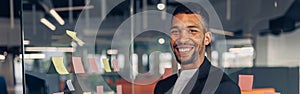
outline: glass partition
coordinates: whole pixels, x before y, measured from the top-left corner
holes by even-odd
[[[172,26],[173,15],[172,14],[178,5],[183,5],[187,2],[183,0],[22,0],[22,17],[20,26],[22,26],[22,43],[23,49],[16,47],[11,52],[17,50],[18,52],[7,55],[18,65],[23,66],[23,75],[25,83],[23,87],[26,94],[123,94],[153,94],[155,86],[157,82],[179,72],[180,67],[171,48],[170,41],[170,30]],[[248,9],[239,9],[244,2],[229,0],[222,1],[210,0],[191,0],[195,3],[199,3],[208,13],[209,19],[207,30],[212,32],[212,42],[206,48],[205,56],[211,61],[211,64],[219,68],[227,73],[231,79],[238,84],[239,75],[250,75],[253,81],[253,74],[259,81],[255,79],[253,87],[258,88],[271,87],[273,91],[276,90],[285,93],[289,91],[293,92],[298,92],[299,72],[298,68],[297,55],[284,46],[277,46],[278,40],[283,44],[297,44],[284,41],[285,36],[277,37],[267,36],[258,34],[263,26],[267,28],[266,22],[252,21],[253,18],[247,15],[241,16]],[[292,65],[287,68],[288,64],[279,63],[281,58],[281,53],[276,50],[283,49],[290,53],[293,53]],[[266,1],[251,1],[253,5],[265,5]],[[279,78],[266,83],[262,82],[270,79],[268,78]],[[283,85],[289,83],[289,89],[284,89]],[[288,61],[289,55],[283,56],[287,58],[283,60]],[[263,33],[266,35],[272,31],[266,31]],[[257,14],[264,10],[257,9]],[[279,65],[286,65],[283,67],[273,67]],[[252,10],[247,14],[254,14]],[[294,36],[289,34],[289,37],[297,38]],[[0,65],[2,60],[0,54]],[[21,80],[22,77],[15,77]],[[297,45],[292,47],[296,49]],[[262,15],[251,16],[257,17]],[[270,56],[277,57],[274,59]],[[231,8],[233,5],[235,9]]]
[[[167,33],[161,32],[160,29],[149,28],[153,23],[150,21],[152,17],[148,15],[139,13],[148,10],[158,10],[152,5],[144,1],[143,7],[139,7],[141,2],[132,0],[131,1],[87,0],[54,0],[26,1],[22,1],[23,9],[23,18],[24,42],[27,41],[29,43],[24,45],[24,61],[26,84],[26,93],[30,94],[35,93],[44,93],[48,94],[65,92],[77,94],[82,93],[93,93],[100,92],[107,93],[122,92],[125,94],[146,92],[150,94],[153,93],[154,86],[164,73],[165,68],[172,68],[175,73],[177,70],[177,65],[174,61],[173,55],[169,47],[169,38]],[[157,21],[161,20],[166,21],[166,19],[161,12],[154,12],[155,17],[160,17]],[[131,17],[135,15],[137,17]],[[165,26],[159,26],[160,28]]]

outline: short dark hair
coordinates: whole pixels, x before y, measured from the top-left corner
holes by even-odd
[[[174,16],[178,14],[197,14],[201,16],[202,18],[201,24],[203,25],[206,30],[207,31],[208,31],[209,17],[208,13],[205,10],[201,5],[194,3],[183,3],[176,7],[175,11],[173,12],[173,16]]]

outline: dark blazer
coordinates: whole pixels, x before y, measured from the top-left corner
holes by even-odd
[[[186,86],[182,92],[182,94],[241,94],[239,86],[229,78],[227,74],[226,74],[220,69],[211,65],[210,61],[205,57],[205,58],[202,64],[193,76]],[[154,92],[156,94],[171,94],[176,81],[178,77],[177,74],[175,74],[165,79],[159,81],[156,86]]]

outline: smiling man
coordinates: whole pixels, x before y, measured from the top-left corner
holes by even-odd
[[[180,72],[158,82],[155,88],[155,94],[240,94],[240,90],[237,84],[232,81],[223,71],[211,65],[209,60],[205,56],[205,52],[206,46],[210,44],[212,36],[211,32],[208,31],[208,15],[201,6],[191,3],[187,3],[189,4],[182,5],[176,8],[173,14],[172,25],[170,32],[170,38],[171,38],[170,42],[172,50],[176,57],[176,59],[181,66]]]

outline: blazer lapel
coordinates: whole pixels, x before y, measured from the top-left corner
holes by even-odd
[[[199,72],[199,70],[196,71],[196,72],[187,84],[182,92],[182,94],[190,94],[196,84],[198,78]]]

